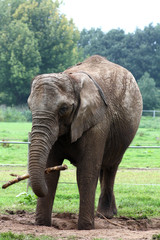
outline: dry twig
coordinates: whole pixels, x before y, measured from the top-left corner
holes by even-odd
[[[9,174],[12,176],[16,176],[16,178],[9,181],[1,187],[4,189],[12,185],[13,184],[17,183],[30,177],[29,174],[25,174],[21,176],[14,174]],[[63,164],[65,165],[56,166],[45,169],[45,173],[48,174],[54,171],[58,171],[65,170],[68,168],[67,165]]]
[[[116,223],[115,223],[110,220],[104,216],[104,215],[97,211],[98,214],[102,216],[100,217],[102,217],[109,223],[116,226],[124,228],[126,227],[120,224]]]

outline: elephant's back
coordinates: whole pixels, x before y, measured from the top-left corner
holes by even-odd
[[[114,98],[118,99],[115,101],[118,101],[125,105],[130,102],[129,99],[133,101],[138,101],[139,98],[141,102],[141,94],[140,94],[138,86],[135,79],[132,74],[128,70],[121,66],[117,64],[113,63],[109,61],[105,58],[98,55],[95,55],[88,58],[83,62],[76,65],[66,70],[65,73],[85,72],[91,76],[100,86],[104,92],[107,98],[108,98],[114,101],[113,97]]]
[[[107,60],[107,59],[99,55],[95,55],[88,58],[83,62],[76,65],[66,70],[65,73],[85,72],[91,76],[99,85],[103,91],[110,107],[112,108],[122,108],[129,114],[130,114],[136,111],[137,115],[141,115],[142,109],[142,98],[136,81],[130,71],[119,65],[111,62]]]
[[[127,141],[131,141],[136,132],[139,125],[140,120],[142,112],[142,98],[136,81],[131,72],[123,67],[109,61],[103,57],[96,55],[87,59],[83,62],[76,65],[66,70],[65,73],[85,72],[93,78],[98,84],[104,93],[108,108],[106,108],[106,118],[109,118],[112,123],[113,121],[116,129],[118,125],[118,128],[115,132],[122,131],[123,141],[124,139],[124,129],[127,136]]]

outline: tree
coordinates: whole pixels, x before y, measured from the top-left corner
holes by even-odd
[[[75,26],[72,20],[68,21],[64,15],[59,12],[59,8],[60,4],[58,0],[53,1],[51,0],[0,0],[0,77],[0,104],[18,104],[25,103],[29,94],[30,88],[30,80],[36,75],[42,73],[55,72],[59,72],[76,63],[80,60],[81,51],[78,47],[79,32]]]
[[[141,76],[145,73],[143,72],[148,72],[153,79],[155,80],[157,88],[158,87],[160,87],[160,73],[159,69],[160,61],[160,26],[158,23],[155,27],[151,24],[148,25],[150,26],[145,27],[144,30],[137,29],[135,33],[133,35],[132,33],[132,38],[127,36],[128,40],[127,41],[127,49],[129,45],[131,51],[128,52],[127,59],[128,64],[129,63],[130,67],[129,67],[131,71],[137,79],[141,78]],[[132,42],[132,47],[131,45]]]
[[[41,59],[40,55],[38,51],[38,46],[37,41],[34,37],[34,33],[33,33],[28,29],[27,25],[19,21],[13,21],[7,26],[6,26],[5,30],[1,31],[0,38],[0,66],[1,64],[0,73],[0,83],[2,91],[0,94],[0,103],[15,104],[19,104],[25,102],[29,93],[31,79],[39,72],[39,67],[41,63]]]
[[[0,0],[0,31],[5,28],[5,26],[9,25],[10,23],[13,19],[12,15],[18,6],[22,3],[26,1],[27,0]]]
[[[88,31],[85,29],[83,29],[80,35],[79,45],[83,47],[84,49],[84,57],[93,55],[94,54],[98,54],[104,56],[108,59],[112,61],[120,64],[124,60],[121,60],[125,58],[125,34],[123,30],[119,29],[114,29],[110,31],[107,33],[103,33],[101,29],[93,29],[92,27],[92,29]]]
[[[142,95],[143,101],[143,109],[148,110],[156,109],[156,106],[157,108],[159,103],[158,100],[158,89],[156,88],[154,79],[150,77],[149,73],[145,72],[143,76],[139,79],[138,84]]]
[[[102,30],[98,28],[98,29],[91,28],[90,30],[83,29],[80,34],[80,37],[78,45],[83,48],[83,58],[85,58],[89,56],[97,54],[103,56],[105,56],[106,52],[106,49],[104,44],[103,41],[105,35],[102,31]]]
[[[75,26],[72,20],[68,21],[65,15],[59,13],[58,9],[61,4],[57,1],[53,2],[52,0],[43,0],[39,1],[33,0],[29,0],[19,6],[15,12],[13,16],[17,19],[27,24],[29,28],[35,35],[35,37],[38,41],[38,49],[40,53],[42,61],[40,69],[41,73],[53,72],[57,72],[65,70],[69,66],[75,64],[79,59],[79,54],[78,49],[77,42],[79,38],[79,32]]]
[[[145,27],[144,30],[137,29],[134,33],[130,33],[126,34],[122,29],[114,29],[104,34],[100,29],[82,30],[79,45],[84,48],[84,57],[95,54],[99,54],[106,57],[109,60],[121,65],[126,68],[132,72],[136,79],[140,79],[144,72],[148,72],[155,81],[157,87],[160,87],[160,73],[159,69],[160,63],[160,24],[158,24],[154,27],[151,23],[149,26]]]

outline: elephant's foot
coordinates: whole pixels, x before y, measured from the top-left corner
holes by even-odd
[[[104,218],[105,217],[109,219],[113,218],[114,215],[117,215],[117,209],[116,208],[112,209],[113,208],[102,209],[98,207],[97,212],[97,216],[100,218]]]
[[[94,229],[94,219],[92,220],[88,220],[79,218],[78,223],[78,230],[89,230]]]
[[[97,210],[97,216],[101,218],[103,218],[103,216],[110,219],[113,218],[114,215],[117,215],[117,210],[116,205],[114,199],[113,200],[113,201],[109,203],[107,202],[101,201],[101,200],[100,198],[99,204]]]
[[[37,217],[36,216],[35,225],[44,226],[51,226],[51,219],[46,218],[42,218],[41,216],[41,218]]]
[[[103,216],[110,219],[115,215],[117,215],[117,210],[116,206],[115,199],[113,192],[111,193],[112,192],[107,192],[106,194],[102,193],[99,199],[99,202],[97,210],[97,216],[101,218],[103,218]]]

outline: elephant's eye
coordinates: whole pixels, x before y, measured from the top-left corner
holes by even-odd
[[[65,105],[63,106],[59,109],[59,115],[62,116],[68,111],[68,106]]]

